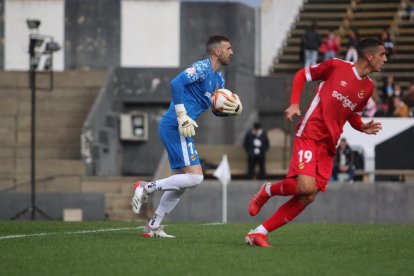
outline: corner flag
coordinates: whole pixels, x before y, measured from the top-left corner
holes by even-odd
[[[214,171],[213,176],[215,176],[223,185],[227,185],[230,182],[231,178],[230,168],[227,156],[228,155],[224,154],[220,163],[216,170]]]
[[[230,167],[229,164],[228,159],[226,154],[224,154],[220,163],[216,170],[214,171],[213,176],[215,176],[221,182],[223,187],[222,191],[222,221],[223,223],[227,223],[227,186],[231,179]]]

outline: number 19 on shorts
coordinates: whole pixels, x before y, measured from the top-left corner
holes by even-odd
[[[312,159],[312,152],[309,150],[301,150],[298,152],[299,162],[302,163],[309,163]]]

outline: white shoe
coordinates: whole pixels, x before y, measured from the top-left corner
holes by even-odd
[[[146,225],[144,228],[143,232],[143,236],[146,237],[150,238],[154,237],[169,238],[175,238],[175,236],[167,234],[163,229],[163,226],[153,229]]]
[[[131,206],[132,204],[132,210],[135,214],[139,214],[142,204],[146,202],[148,197],[148,193],[144,188],[144,187],[147,183],[148,182],[141,181],[137,181],[135,185],[135,191],[134,195],[132,199]]]

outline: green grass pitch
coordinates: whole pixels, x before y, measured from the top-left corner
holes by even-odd
[[[352,224],[312,224],[292,223],[272,233],[269,240],[273,247],[269,249],[248,246],[244,242],[244,236],[254,224],[225,224],[211,225],[190,223],[167,225],[165,229],[168,233],[176,235],[176,239],[150,239],[141,237],[140,223],[116,222],[90,222],[76,223],[52,222],[2,221],[0,225],[0,275],[198,275],[414,275],[414,225],[374,225]]]

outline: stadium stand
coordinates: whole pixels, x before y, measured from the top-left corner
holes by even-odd
[[[322,37],[326,35],[329,29],[335,29],[341,36],[341,54],[338,58],[344,58],[346,50],[345,46],[347,42],[345,36],[345,32],[347,28],[356,28],[361,36],[373,36],[378,37],[384,28],[389,31],[395,44],[395,54],[392,60],[387,63],[383,72],[374,75],[378,89],[381,85],[381,80],[390,74],[394,75],[396,82],[401,83],[403,90],[407,88],[410,81],[414,80],[414,22],[401,17],[402,8],[400,0],[370,0],[358,1],[310,0],[303,4],[303,5],[296,21],[286,39],[284,45],[275,58],[272,70],[272,74],[291,74],[303,66],[300,51],[301,38],[306,28],[311,25],[312,21],[317,21],[318,25],[318,30]]]
[[[70,190],[74,186],[65,185],[66,182],[75,182],[79,175],[84,175],[84,166],[80,159],[80,143],[79,138],[83,121],[98,91],[103,79],[103,74],[99,72],[67,72],[54,74],[54,90],[48,90],[49,80],[49,74],[37,74],[37,84],[36,99],[37,103],[36,140],[37,177],[44,179],[37,187],[39,191],[44,191],[50,184],[57,190],[65,189]],[[0,106],[0,160],[1,164],[0,169],[1,178],[0,183],[0,189],[13,187],[17,191],[30,191],[30,162],[31,106],[30,102],[31,94],[28,85],[28,74],[23,72],[0,72],[0,95],[1,99]]]

